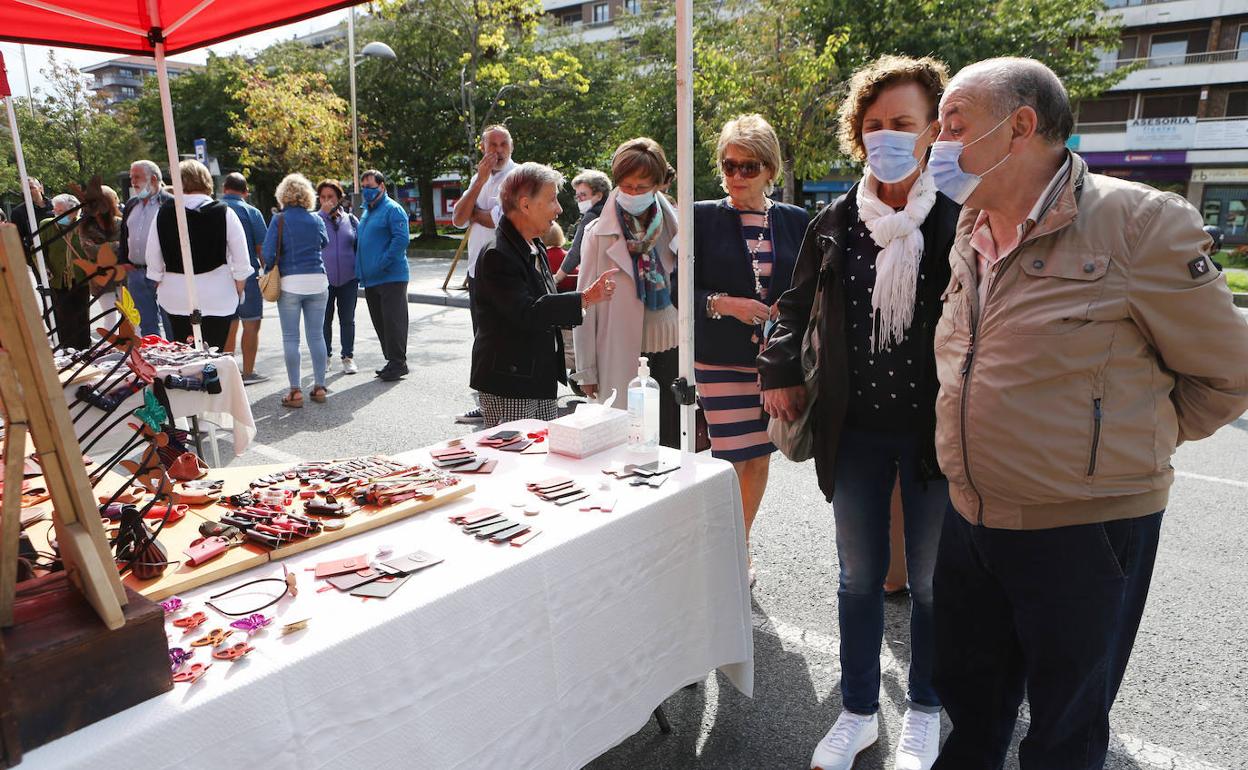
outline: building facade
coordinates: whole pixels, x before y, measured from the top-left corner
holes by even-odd
[[[155,76],[156,70],[154,60],[140,57],[122,57],[82,67],[80,71],[93,77],[90,88],[96,93],[102,96],[109,106],[125,101],[138,98],[141,93],[144,79]],[[172,79],[194,68],[194,65],[171,61],[167,61],[169,75]]]
[[[1123,27],[1119,49],[1102,54],[1101,69],[1108,70],[1130,66],[1135,68],[1118,84],[1099,97],[1078,104],[1076,129],[1070,143],[1088,162],[1093,171],[1141,182],[1186,196],[1201,212],[1207,224],[1222,228],[1228,244],[1248,244],[1248,3],[1243,0],[1108,0],[1109,12],[1121,16]]]

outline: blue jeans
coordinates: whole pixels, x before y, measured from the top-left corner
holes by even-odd
[[[942,479],[924,481],[920,476],[920,440],[916,434],[898,434],[845,429],[841,435],[835,471],[836,477],[833,503],[840,574],[838,587],[842,707],[856,714],[869,715],[878,712],[881,679],[880,652],[884,628],[883,585],[890,563],[890,500],[899,475],[904,513],[905,554],[909,578],[911,606],[910,636],[911,646],[908,692],[910,708],[937,713],[941,705],[932,682],[934,658],[932,579],[945,511],[949,504],[947,481]]]
[[[304,295],[283,291],[277,303],[280,324],[282,331],[285,362],[289,384],[292,389],[300,387],[300,367],[301,363],[299,323],[301,312],[312,363],[315,386],[324,386],[328,359],[323,333],[324,318],[328,299],[328,290],[316,294]]]
[[[355,313],[358,297],[359,279],[354,279],[343,285],[329,287],[328,301],[326,309],[323,332],[327,354],[332,356],[333,325],[335,306],[337,306],[341,339],[341,358],[353,358],[355,330]]]
[[[140,315],[140,334],[145,335],[159,335],[172,340],[172,324],[165,312],[158,307],[156,295],[158,284],[145,276],[146,267],[138,266],[126,274],[126,284]],[[164,330],[163,335],[161,329],[162,322]]]

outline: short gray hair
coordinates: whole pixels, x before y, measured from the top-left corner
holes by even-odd
[[[1016,57],[999,57],[968,65],[955,76],[954,81],[964,81],[970,78],[979,79],[986,87],[985,102],[991,105],[998,117],[1003,117],[1010,112],[1024,106],[1030,106],[1037,114],[1036,133],[1055,145],[1064,145],[1073,132],[1074,120],[1067,92],[1059,77],[1048,67],[1035,59]]]
[[[159,166],[153,161],[144,159],[133,162],[130,168],[133,169],[137,167],[145,170],[150,178],[157,180],[158,182],[162,181],[162,173]]]
[[[52,204],[54,208],[58,206],[63,206],[66,211],[77,207],[81,204],[78,198],[71,194],[63,193],[52,198]]]
[[[588,186],[593,193],[600,193],[605,196],[609,194],[612,186],[611,179],[604,173],[600,171],[588,169],[583,169],[572,181],[572,188],[582,184]]]
[[[548,166],[534,162],[527,162],[514,168],[505,178],[500,188],[499,199],[504,214],[514,211],[522,197],[534,197],[547,185],[553,185],[557,192],[565,182],[565,177],[559,172]]]

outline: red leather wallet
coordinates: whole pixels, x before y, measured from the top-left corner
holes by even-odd
[[[363,555],[331,561],[321,562],[315,566],[315,577],[319,579],[341,574],[362,570],[369,567],[368,557]]]

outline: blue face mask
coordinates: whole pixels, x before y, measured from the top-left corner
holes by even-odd
[[[915,156],[915,149],[918,138],[926,132],[930,125],[917,133],[912,133],[893,130],[878,130],[863,134],[863,143],[867,153],[867,161],[873,176],[878,180],[885,183],[894,183],[902,181],[911,175],[918,166],[918,160]]]
[[[371,204],[378,199],[381,193],[380,188],[374,187],[362,187],[361,190],[363,198],[366,203]]]
[[[150,197],[154,193],[150,186],[139,189],[136,191],[135,196],[140,199],[146,199]]]
[[[620,206],[627,212],[635,216],[639,216],[655,204],[656,196],[654,191],[638,195],[631,195],[618,189],[616,199]]]
[[[963,205],[985,176],[1009,159],[1011,153],[1007,153],[1005,157],[981,174],[972,174],[963,170],[960,165],[960,157],[965,148],[972,145],[993,133],[1011,117],[1013,113],[1004,118],[990,130],[972,142],[964,144],[957,141],[937,141],[932,144],[928,166],[938,190],[959,205]]]
[[[57,224],[63,227],[67,227],[73,222],[72,218],[68,215],[62,215],[55,220]]]

